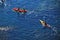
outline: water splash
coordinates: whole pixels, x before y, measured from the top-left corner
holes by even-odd
[[[7,5],[0,0],[0,5],[2,5],[6,6]]]
[[[49,26],[56,34],[57,32],[57,28],[56,27],[52,27],[52,26],[48,24],[48,28]]]
[[[26,14],[29,15],[35,12],[34,10],[30,11]]]
[[[7,31],[12,29],[12,28],[8,26],[6,27],[0,27],[0,31]]]
[[[58,28],[54,27],[51,29],[56,33],[57,33],[57,29]]]

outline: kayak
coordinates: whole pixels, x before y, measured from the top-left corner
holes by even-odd
[[[26,13],[28,11],[23,9],[17,8],[13,8],[14,11],[22,13]]]
[[[42,26],[50,28],[52,27],[44,21],[42,20],[40,20],[40,22],[42,25]]]

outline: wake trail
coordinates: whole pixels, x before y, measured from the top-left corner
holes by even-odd
[[[50,27],[52,30],[53,31],[56,33],[57,33],[57,28],[55,27],[53,27],[50,25],[47,26]]]
[[[57,32],[57,31],[56,27],[53,27],[52,29],[56,34]]]
[[[33,9],[32,11],[28,11],[27,14],[28,15],[29,15],[35,12]]]

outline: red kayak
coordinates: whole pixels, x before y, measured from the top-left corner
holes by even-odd
[[[28,11],[26,10],[17,8],[13,8],[13,10],[17,12],[26,13]]]

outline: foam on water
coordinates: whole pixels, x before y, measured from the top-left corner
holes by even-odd
[[[30,11],[26,14],[29,15],[35,12],[34,10]]]
[[[0,31],[7,31],[12,29],[13,28],[6,26],[8,27],[0,27]]]

